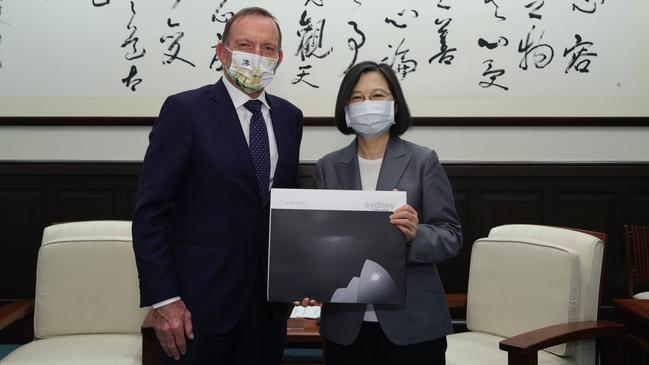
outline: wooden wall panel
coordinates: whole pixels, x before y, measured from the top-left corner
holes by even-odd
[[[586,229],[596,230],[604,228],[606,232],[612,232],[614,229],[615,219],[615,194],[610,192],[596,193],[583,193],[578,191],[570,192],[562,192],[556,192],[554,203],[554,210],[551,214],[551,224],[558,224],[561,222],[570,222],[579,227]]]
[[[649,191],[642,192],[632,192],[627,195],[627,200],[625,204],[628,210],[628,217],[627,224],[647,224],[647,220],[646,218],[649,211]]]
[[[454,196],[457,213],[462,225],[464,242],[461,252],[453,259],[438,264],[438,270],[444,277],[453,278],[462,278],[467,276],[471,249],[471,245],[468,244],[467,237],[473,237],[471,219],[471,200],[470,193],[465,191],[455,191]],[[459,293],[466,292],[468,281],[464,280],[445,280],[443,284],[448,292],[452,292]]]
[[[47,192],[43,190],[25,190],[1,189],[0,194],[0,234],[2,238],[0,242],[0,293],[2,299],[25,298],[33,297],[33,284],[35,281],[36,259],[42,236],[42,228],[47,220]]]
[[[514,223],[530,223],[543,221],[543,213],[542,204],[543,194],[539,192],[525,192],[511,191],[509,192],[485,192],[481,194],[480,204],[481,208],[480,213],[482,228],[486,230],[498,225]]]
[[[135,203],[136,199],[137,189],[128,189],[126,192],[126,213],[127,211],[126,219],[128,220],[132,220],[134,211],[135,209]]]
[[[112,191],[98,190],[63,190],[58,193],[59,215],[62,222],[85,220],[102,220],[109,219],[114,216],[115,209],[113,207],[117,202],[115,195]]]
[[[439,270],[448,293],[466,292],[471,246],[476,239],[487,235],[492,226],[507,223],[543,224],[582,228],[606,232],[609,236],[604,304],[611,314],[611,299],[624,295],[624,258],[622,228],[624,223],[649,224],[649,163],[572,164],[470,163],[445,164],[445,169],[453,186],[457,210],[463,226],[464,246],[457,257],[439,264]],[[0,231],[3,237],[0,241],[0,299],[33,296],[36,257],[43,229],[48,223],[75,220],[104,219],[131,220],[140,168],[140,163],[88,162],[39,163],[35,162],[0,162]],[[314,164],[303,164],[299,168],[300,184],[303,188],[313,187]]]

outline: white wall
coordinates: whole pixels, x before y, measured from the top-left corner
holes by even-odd
[[[437,149],[442,161],[453,162],[463,161],[480,162],[570,162],[575,161],[592,162],[649,161],[649,126],[643,127],[415,127],[406,133],[405,139]],[[471,99],[451,96],[433,99],[409,95],[408,100],[414,116],[458,116],[467,115],[496,116],[529,116],[534,106],[543,109],[543,116],[649,116],[649,24],[645,19],[649,5],[649,1],[635,0],[636,22],[636,58],[636,92],[632,97],[534,98],[493,98]],[[140,161],[144,155],[149,127],[118,127],[0,126],[0,160],[45,161]],[[351,137],[342,135],[332,127],[306,127],[304,134],[301,161],[314,161],[324,154],[347,144]],[[0,97],[0,116],[16,116],[24,114],[11,112],[15,108],[28,111],[27,115],[72,115],[68,113],[39,114],[38,107],[46,104],[52,107],[63,105],[67,102],[64,98],[55,100],[51,106],[46,100],[35,98],[24,100]],[[313,110],[308,116],[324,116],[332,114],[333,97],[328,104],[317,98],[312,101],[294,102],[305,110]],[[83,98],[83,102],[75,101],[75,105],[95,110],[106,104],[106,99]],[[490,105],[502,103],[516,106],[493,113],[482,113]],[[141,111],[142,115],[150,115],[158,110],[161,100],[153,99],[148,102],[149,109]],[[580,102],[582,113],[576,114],[569,112],[575,102]],[[126,110],[137,111],[138,103],[128,104]],[[5,16],[13,9],[7,8]]]
[[[604,162],[649,161],[649,127],[413,127],[404,135],[405,139],[434,148],[444,162]],[[149,127],[88,127],[6,126],[0,128],[0,160],[41,161],[141,161],[146,148]],[[347,144],[352,137],[342,135],[333,127],[305,127],[300,160],[305,162],[316,160],[324,154]]]

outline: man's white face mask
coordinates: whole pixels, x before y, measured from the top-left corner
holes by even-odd
[[[381,134],[395,124],[394,115],[394,100],[388,100],[386,101],[365,101],[348,105],[345,109],[345,115],[347,126],[351,128],[358,134],[366,138],[372,138]]]
[[[240,51],[233,51],[226,47],[225,48],[232,53],[230,66],[226,69],[228,73],[237,86],[247,93],[252,93],[257,92],[265,88],[273,79],[278,59]]]

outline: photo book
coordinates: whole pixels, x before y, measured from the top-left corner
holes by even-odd
[[[394,304],[404,303],[405,299],[406,238],[399,229],[389,221],[392,211],[406,203],[406,192],[390,191],[376,191],[308,189],[271,189],[267,297],[269,301],[289,302],[309,297],[320,302]]]

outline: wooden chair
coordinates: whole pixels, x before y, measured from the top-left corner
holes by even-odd
[[[491,364],[595,364],[595,338],[603,347],[606,364],[617,363],[614,355],[619,354],[620,338],[626,334],[626,326],[614,322],[598,320],[603,265],[605,254],[606,234],[574,229],[598,238],[597,239],[562,228],[526,225],[507,225],[493,228],[488,237],[477,240],[472,253],[468,297],[457,294],[447,296],[449,307],[467,306],[467,325],[469,331],[448,336],[447,365],[470,363]],[[562,322],[564,304],[573,305],[579,303],[568,311],[575,312]]]
[[[626,259],[627,296],[631,298],[642,299],[649,299],[649,226],[631,225],[624,225],[624,231]]]
[[[141,337],[138,332],[147,310],[139,308],[139,294],[136,265],[132,246],[130,221],[88,221],[52,225],[45,228],[38,257],[35,300],[27,300],[4,306],[0,313],[0,327],[26,316],[34,309],[34,340],[19,347],[2,360],[2,365],[35,364],[85,364],[98,362],[139,365],[141,361],[140,349]]]

